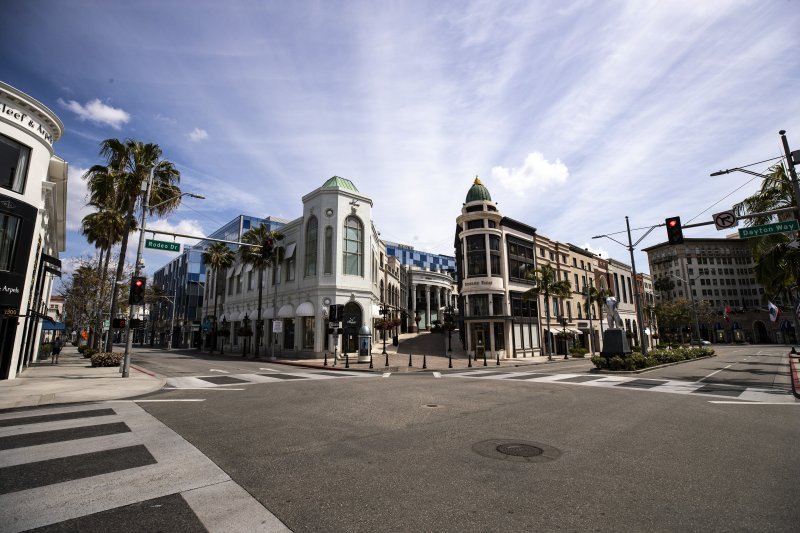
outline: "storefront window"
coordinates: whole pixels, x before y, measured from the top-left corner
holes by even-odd
[[[496,322],[494,325],[494,350],[505,350],[504,339],[504,323],[500,322]]]
[[[489,314],[488,295],[473,295],[469,297],[470,316],[488,316]]]
[[[485,249],[485,235],[467,236],[467,250],[468,276],[485,276],[487,273],[487,267]]]
[[[355,217],[351,216],[346,219],[344,229],[345,233],[344,238],[344,244],[343,261],[344,259],[343,273],[353,275],[363,276],[363,230],[361,222]]]
[[[27,169],[30,152],[30,149],[4,136],[0,135],[0,187],[22,194],[24,192]]]
[[[304,330],[303,345],[303,349],[309,350],[313,350],[314,346],[315,317],[304,317]]]
[[[12,269],[14,259],[15,245],[17,241],[17,235],[20,219],[10,215],[0,213],[0,270],[9,271]]]

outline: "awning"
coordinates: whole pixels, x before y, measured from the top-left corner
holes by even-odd
[[[292,243],[287,245],[286,250],[284,257],[286,259],[288,259],[294,256],[295,251],[296,247],[296,243]]]
[[[241,314],[237,312],[229,312],[223,314],[223,318],[225,318],[228,322],[232,322],[240,320]]]
[[[293,306],[291,304],[287,304],[282,306],[278,312],[278,318],[294,318],[295,314]]]
[[[567,328],[567,330],[579,335],[583,334],[584,333],[580,330],[575,328]]]
[[[304,302],[299,306],[295,312],[295,315],[299,317],[311,317],[315,316],[315,312],[313,304],[309,302]]]
[[[42,323],[42,331],[64,331],[65,327],[64,323],[60,322],[52,322],[44,320]]]
[[[261,316],[262,320],[272,319],[273,317],[273,310],[270,306],[269,308],[262,308],[262,314]]]

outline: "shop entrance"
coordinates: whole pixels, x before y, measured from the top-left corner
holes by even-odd
[[[349,302],[344,306],[343,313],[343,327],[344,331],[343,346],[343,350],[349,353],[357,352],[358,348],[358,331],[362,323],[362,311],[359,305],[354,302]]]

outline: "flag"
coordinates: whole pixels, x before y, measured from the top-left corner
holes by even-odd
[[[726,305],[724,311],[724,319],[729,322],[730,320],[731,307],[728,305]]]
[[[771,301],[768,301],[768,307],[770,319],[771,322],[775,322],[777,321],[780,314],[780,311],[778,307],[774,305]]]

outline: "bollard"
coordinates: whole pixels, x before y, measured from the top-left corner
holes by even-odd
[[[483,365],[483,366],[487,366],[487,357],[485,349],[484,351],[484,355],[483,360],[484,358]]]
[[[497,353],[497,359],[496,366],[500,366],[500,361],[499,350]]]
[[[409,358],[408,367],[412,367],[412,355],[413,354],[409,353]]]
[[[327,367],[328,365],[328,353],[326,350],[324,353],[324,364],[323,366]]]
[[[453,368],[452,363],[452,351],[449,351],[448,354],[449,363],[448,368]]]
[[[349,353],[346,352],[345,354],[346,362],[345,368],[349,368]]]
[[[387,351],[385,359],[385,367],[388,367],[389,365],[389,356]]]
[[[371,349],[370,351],[370,356],[369,369],[373,369],[373,357]]]
[[[468,353],[468,366],[470,369],[473,365],[472,364],[472,355],[471,357]]]
[[[426,356],[426,354],[423,354],[423,364],[422,369],[427,369]]]

